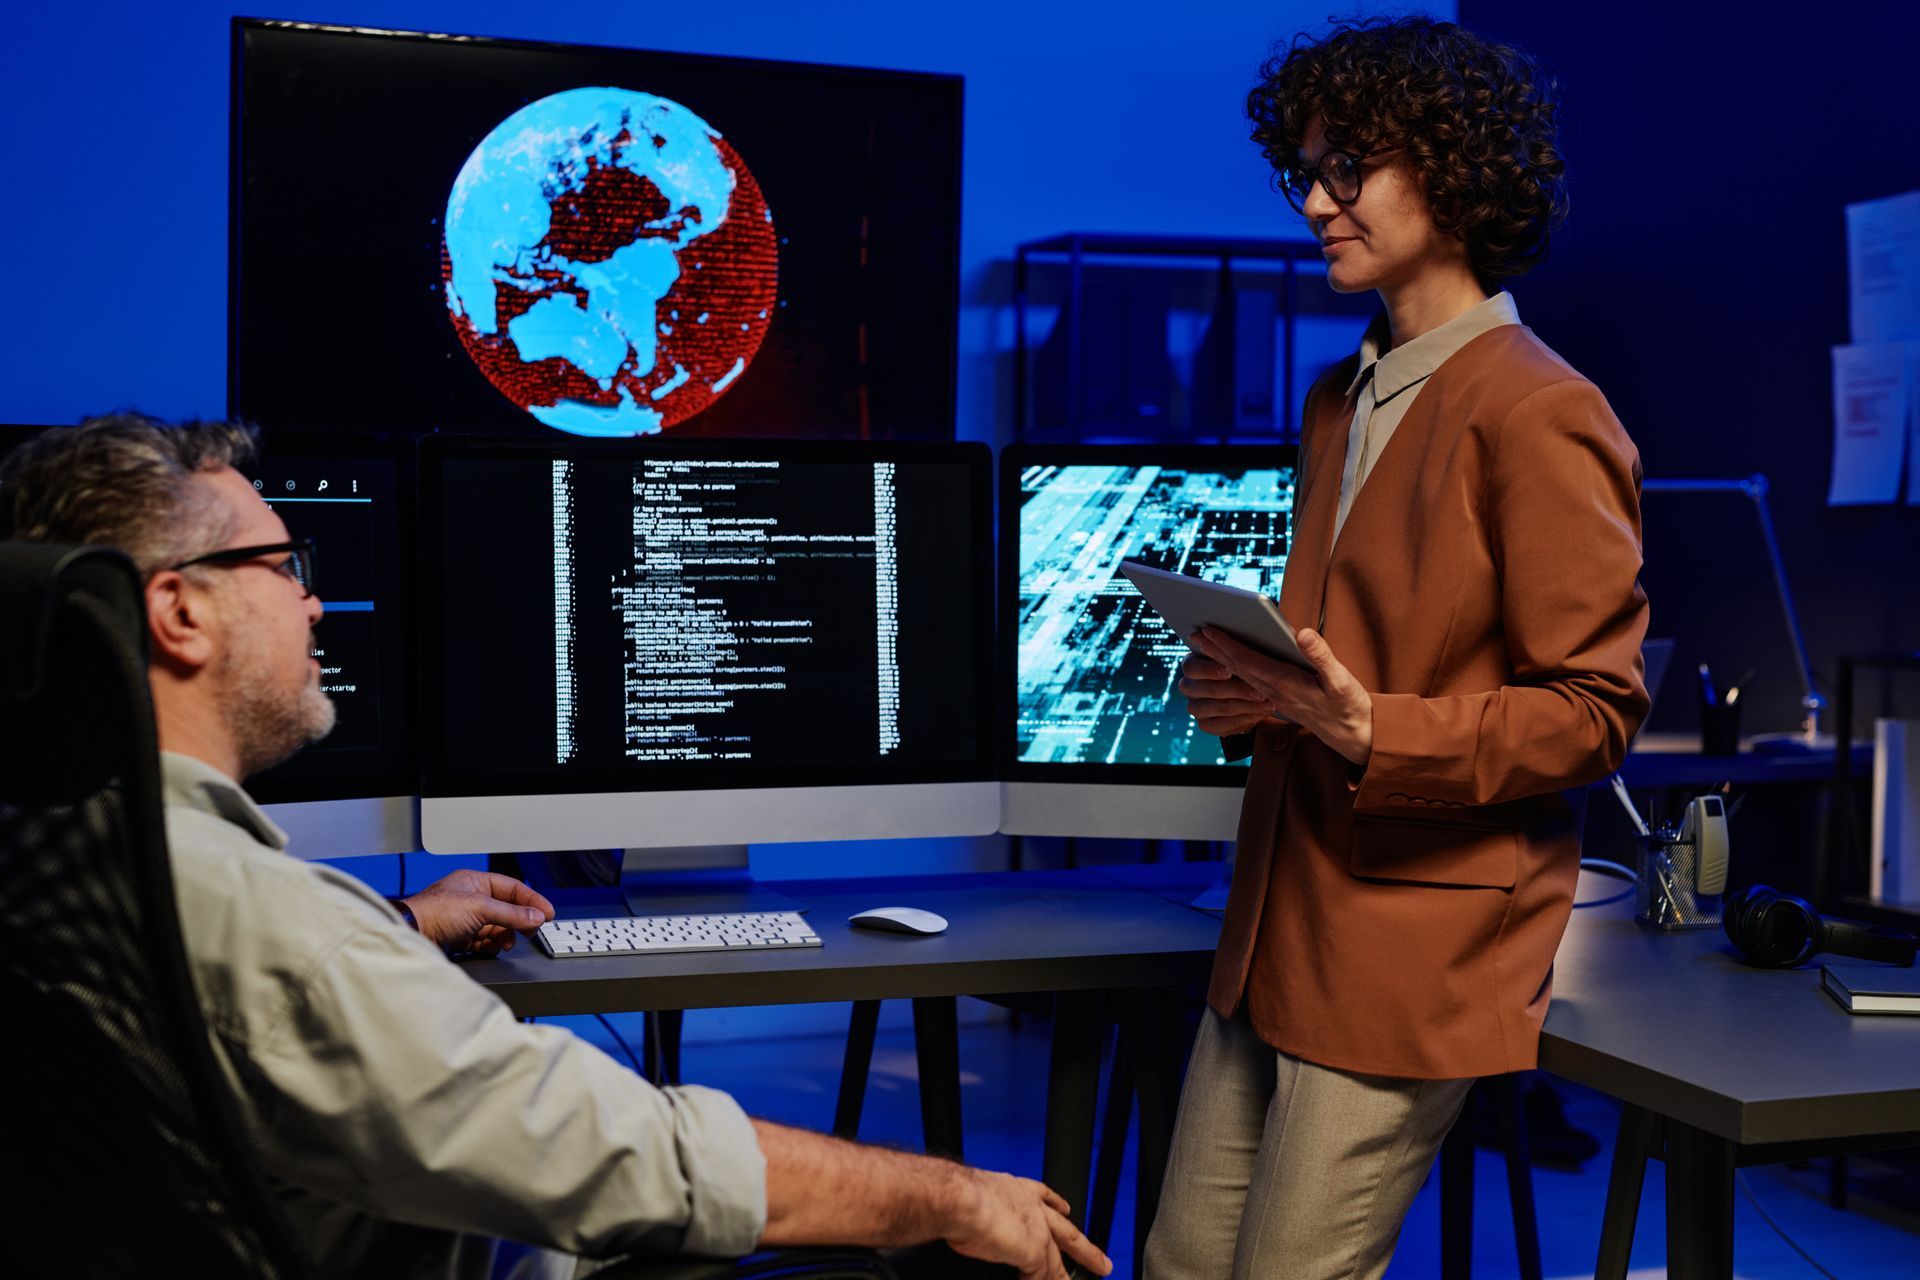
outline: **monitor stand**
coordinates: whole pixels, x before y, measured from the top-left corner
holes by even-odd
[[[747,845],[628,848],[621,854],[620,887],[623,899],[631,915],[698,914],[806,910],[801,903],[755,883],[749,867]]]

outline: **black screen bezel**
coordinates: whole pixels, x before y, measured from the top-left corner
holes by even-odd
[[[1007,782],[1228,787],[1244,786],[1248,773],[1244,765],[1213,766],[1158,764],[1040,763],[1019,761],[1017,724],[1018,676],[1020,475],[1027,467],[1090,465],[1188,467],[1197,470],[1259,469],[1292,465],[1298,499],[1299,447],[1292,443],[1215,445],[1157,444],[1018,444],[1003,449],[999,461],[999,572],[996,611],[1000,619],[997,713],[1002,778]]]
[[[951,95],[952,133],[947,141],[951,163],[944,184],[952,212],[952,241],[946,246],[948,306],[942,344],[944,421],[927,423],[931,439],[952,440],[956,437],[958,382],[959,309],[962,299],[960,254],[963,232],[964,77],[956,74],[636,48],[624,46],[415,31],[233,16],[230,21],[227,366],[226,400],[228,417],[244,417],[242,279],[246,235],[244,155],[248,38],[256,32],[312,32],[372,40],[416,42],[436,46],[576,52],[600,57],[630,55],[746,70],[771,68],[845,78],[913,81]],[[288,430],[308,430],[302,424],[285,424]],[[442,428],[437,424],[418,433],[438,433]],[[394,430],[394,424],[382,423],[381,430]]]

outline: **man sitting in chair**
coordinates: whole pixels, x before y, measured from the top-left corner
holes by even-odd
[[[572,1274],[584,1258],[644,1250],[730,1257],[781,1244],[907,1245],[944,1238],[959,1254],[1013,1266],[1033,1280],[1064,1280],[1063,1256],[1105,1275],[1111,1264],[1067,1219],[1068,1204],[1040,1183],[751,1120],[728,1095],[695,1086],[657,1088],[561,1028],[524,1024],[445,958],[448,951],[500,952],[553,916],[550,902],[525,884],[502,875],[460,870],[394,907],[348,874],[281,855],[287,840],[238,784],[327,734],[335,717],[309,650],[321,609],[308,554],[238,470],[254,451],[250,432],[228,424],[170,427],[130,414],[40,434],[0,462],[0,535],[31,541],[117,546],[145,577],[152,693],[162,757],[168,839],[185,944],[215,1049],[285,1206],[323,1271],[331,1275],[481,1276],[510,1261],[501,1239],[539,1247],[517,1259],[521,1274]]]

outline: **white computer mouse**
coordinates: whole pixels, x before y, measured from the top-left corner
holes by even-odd
[[[920,935],[933,935],[943,933],[948,928],[948,921],[936,913],[912,907],[895,906],[870,909],[848,917],[853,926],[892,932]]]

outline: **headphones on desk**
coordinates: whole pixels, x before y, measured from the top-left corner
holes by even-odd
[[[1913,966],[1920,948],[1920,937],[1894,929],[1850,920],[1823,917],[1807,900],[1760,883],[1728,894],[1723,905],[1723,927],[1728,938],[1748,962],[1761,967],[1794,968],[1821,953]]]

